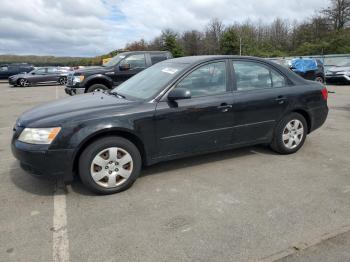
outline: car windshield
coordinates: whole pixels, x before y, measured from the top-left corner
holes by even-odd
[[[114,89],[113,88],[112,93],[117,93],[128,98],[129,97],[136,99],[145,100],[150,99],[162,90],[165,86],[167,84],[182,72],[182,70],[188,66],[187,64],[175,63],[164,62],[160,62],[141,72],[137,74]]]
[[[104,66],[105,66],[109,67],[117,65],[121,60],[125,58],[125,56],[122,52],[121,54],[119,54],[115,56],[112,58],[110,58],[112,59],[103,65]]]

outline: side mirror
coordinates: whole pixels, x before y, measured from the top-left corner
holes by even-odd
[[[119,66],[120,71],[125,71],[130,70],[131,66],[130,68],[130,64],[123,64]]]
[[[184,99],[189,99],[191,98],[191,94],[190,90],[189,90],[185,88],[174,88],[174,89],[170,91],[167,97],[169,101],[172,101]]]
[[[34,75],[37,73],[33,72],[30,74]]]

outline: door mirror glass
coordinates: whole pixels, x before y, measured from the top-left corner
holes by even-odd
[[[120,71],[125,71],[130,70],[131,67],[130,64],[126,63],[123,64],[119,66]]]
[[[189,90],[185,88],[175,88],[169,92],[168,97],[167,97],[169,101],[172,101],[185,99],[189,99],[191,98],[191,94],[190,90]]]

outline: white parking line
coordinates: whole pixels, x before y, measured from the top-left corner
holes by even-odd
[[[56,93],[57,94],[55,95],[57,100],[59,98],[58,91],[58,87],[56,85],[55,89]]]
[[[53,262],[69,262],[69,241],[67,231],[67,225],[66,202],[66,194],[65,190],[57,186],[56,191],[54,195],[54,204],[53,227]]]

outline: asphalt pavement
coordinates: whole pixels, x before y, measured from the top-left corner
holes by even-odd
[[[330,110],[328,119],[322,128],[309,135],[303,148],[297,154],[285,156],[276,154],[263,145],[171,161],[146,168],[133,187],[122,193],[106,196],[93,195],[83,187],[79,179],[66,188],[60,181],[35,179],[21,169],[11,153],[10,144],[13,126],[17,117],[24,111],[39,104],[66,97],[63,86],[45,86],[21,88],[10,88],[5,82],[0,85],[0,261],[169,261],[350,261],[350,99],[350,86],[330,86],[329,103]]]

